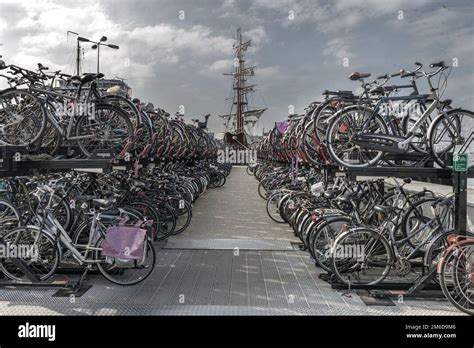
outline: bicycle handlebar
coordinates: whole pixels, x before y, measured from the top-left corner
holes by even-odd
[[[445,63],[444,61],[440,61],[440,62],[430,64],[430,68],[441,67],[445,67]]]

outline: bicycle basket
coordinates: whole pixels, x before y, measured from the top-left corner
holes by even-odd
[[[141,260],[144,258],[145,250],[147,230],[135,225],[135,226],[114,225],[116,226],[111,226],[106,229],[106,234],[104,242],[102,246],[102,255],[106,256],[109,258],[115,258],[115,261],[126,262],[130,260]]]

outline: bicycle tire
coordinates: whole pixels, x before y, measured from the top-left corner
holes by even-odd
[[[133,126],[126,112],[121,109],[109,104],[97,104],[95,107],[95,116],[93,120],[96,121],[96,115],[98,110],[107,111],[113,112],[115,117],[120,121],[124,123],[119,125],[126,128],[124,129],[117,128],[112,131],[114,132],[123,134],[119,135],[120,143],[111,144],[100,150],[107,152],[109,151],[116,156],[123,150],[126,144],[132,137],[134,130]],[[88,116],[81,116],[77,122],[75,132],[76,136],[92,135],[87,130],[99,125],[99,127],[106,125],[110,127],[111,118],[105,115],[104,119],[99,122],[86,124],[90,120]],[[86,145],[87,139],[76,140],[81,151],[86,157],[90,157],[93,153],[87,147],[91,145]],[[93,144],[93,149],[97,149],[97,143],[103,144],[104,142],[100,135],[96,134],[91,141],[96,142],[96,145]],[[105,132],[110,140],[111,130],[107,129]],[[100,134],[100,130],[95,132]],[[82,134],[85,130],[87,134]],[[129,152],[133,150],[129,148]],[[106,117],[110,119],[105,120]]]
[[[137,284],[143,281],[149,277],[153,271],[155,267],[156,263],[156,252],[154,247],[152,243],[148,239],[145,239],[146,247],[145,252],[147,256],[151,254],[151,259],[145,267],[147,272],[136,279],[132,281],[121,281],[116,277],[108,273],[113,267],[105,262],[98,261],[96,264],[99,271],[106,279],[113,283],[124,286],[128,286]],[[95,251],[95,259],[100,261],[101,257],[100,252],[101,252],[101,246],[104,240],[102,237],[100,237],[95,247],[100,249]],[[117,276],[122,276],[125,271],[121,268],[117,267]],[[137,266],[136,268],[144,266]],[[105,267],[109,267],[108,269]]]
[[[458,299],[454,298],[454,297],[451,293],[450,289],[448,289],[447,272],[449,271],[446,266],[450,265],[453,256],[457,256],[456,253],[462,255],[465,253],[460,253],[458,248],[456,247],[448,252],[444,257],[443,261],[439,268],[440,280],[440,285],[443,292],[445,296],[452,305],[463,312],[470,315],[474,315],[474,303],[473,298],[469,299],[464,295],[462,287],[460,288],[455,284],[456,289],[455,290],[458,295],[461,295],[461,300],[463,297],[468,300],[469,308],[460,304]],[[460,267],[457,266],[457,264],[452,264],[452,268],[453,272],[458,270],[458,272],[449,277],[453,279],[455,275],[457,280],[459,278],[458,274]],[[469,241],[463,243],[460,247],[470,246],[474,249],[474,241]]]
[[[24,249],[26,244],[25,239],[32,235],[31,239],[40,244],[41,247],[34,248],[38,253],[35,258],[29,258],[26,262],[31,273],[37,273],[36,276],[42,281],[49,279],[56,271],[62,258],[61,253],[55,238],[44,230],[41,231],[38,227],[32,226],[21,226],[6,233],[2,237],[6,244],[13,245],[21,245]],[[31,282],[22,271],[17,268],[14,264],[8,261],[10,259],[0,259],[0,271],[8,278],[20,282]],[[46,257],[40,253],[44,251],[52,254],[53,260],[51,263],[51,258]],[[49,266],[51,268],[45,273],[41,273],[45,266]],[[51,244],[45,248],[45,243]],[[18,274],[12,274],[13,271],[20,273]],[[21,238],[21,244],[17,243]],[[25,234],[21,233],[22,231],[26,232]],[[22,258],[17,255],[19,259]],[[13,241],[9,238],[12,237]]]
[[[43,134],[46,127],[47,119],[46,111],[42,101],[35,95],[28,91],[19,89],[8,89],[0,92],[0,118],[2,126],[0,130],[0,144],[12,146],[23,146],[28,147],[40,143]],[[19,105],[26,97],[28,101],[27,103],[28,109],[35,109],[21,119],[17,116],[21,112],[15,112],[13,116],[14,118],[13,123],[16,123],[14,130],[18,129],[22,134],[21,138],[17,134],[10,136],[7,139],[5,133],[6,117],[8,117],[8,112],[7,105],[12,104],[12,100]],[[24,123],[29,121],[33,121],[33,127],[26,127]],[[32,129],[29,135],[28,133],[28,129]]]

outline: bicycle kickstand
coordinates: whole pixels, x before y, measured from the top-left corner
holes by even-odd
[[[83,273],[78,281],[74,286],[73,288],[74,290],[78,290],[81,286],[86,276],[86,275],[90,269],[91,269],[92,265],[87,265],[85,268]]]

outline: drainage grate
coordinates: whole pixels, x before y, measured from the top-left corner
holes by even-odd
[[[188,239],[170,239],[163,248],[166,249],[174,249],[219,250],[232,250],[236,249],[245,250],[260,250],[283,251],[293,251],[295,250],[289,241],[275,240],[263,240],[241,239],[202,239],[198,240]]]

